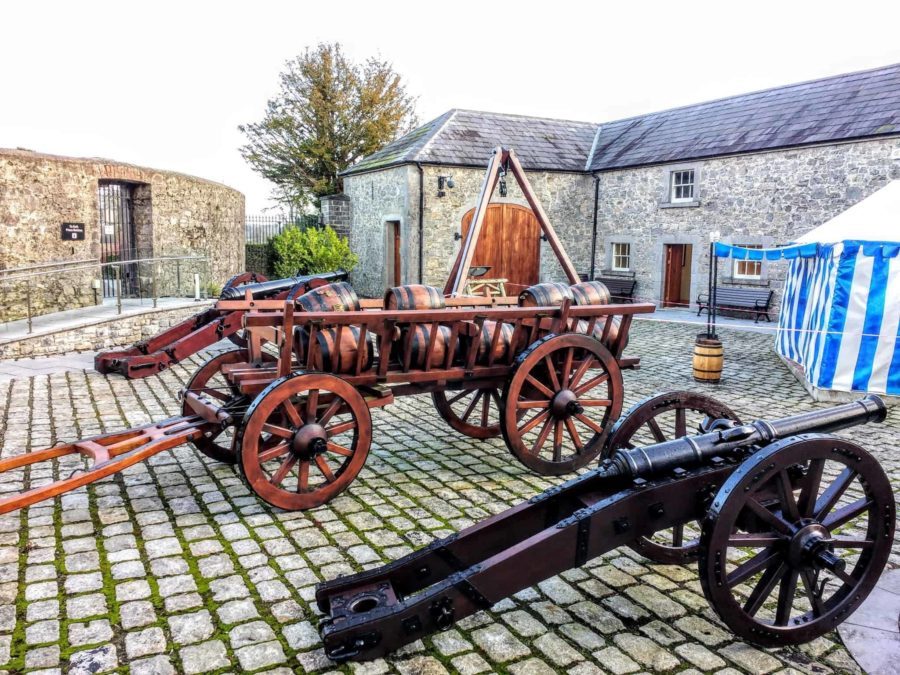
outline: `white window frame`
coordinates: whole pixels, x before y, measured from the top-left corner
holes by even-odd
[[[747,259],[743,260],[737,259],[733,259],[733,279],[756,280],[762,280],[762,261],[756,261]],[[755,265],[757,272],[756,274],[746,274],[739,272],[741,264],[750,265]],[[760,244],[735,244],[740,247],[751,249],[761,249],[764,247]]]
[[[669,193],[670,203],[681,203],[694,202],[696,198],[696,171],[692,168],[686,169],[679,169],[670,171],[669,186]],[[686,197],[680,197],[676,196],[677,188],[682,188],[690,186],[690,196]],[[676,184],[676,177],[684,174],[690,174],[690,182]]]
[[[610,267],[613,271],[627,272],[631,270],[631,242],[612,242],[612,251]],[[623,257],[627,258],[628,264],[625,268],[617,265],[617,257]],[[618,247],[627,247],[627,253],[624,255],[616,252]]]

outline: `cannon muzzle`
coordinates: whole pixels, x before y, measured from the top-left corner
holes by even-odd
[[[743,425],[728,424],[723,428],[700,435],[684,437],[649,446],[617,450],[601,468],[601,472],[609,476],[641,477],[669,472],[678,467],[687,468],[705,463],[715,457],[726,457],[731,453],[754,446],[767,445],[777,440],[806,433],[827,433],[871,422],[882,422],[886,417],[887,409],[882,399],[874,395],[869,395],[851,403],[770,421],[759,420]]]
[[[243,299],[247,290],[251,292],[253,299],[258,300],[269,298],[294,287],[300,284],[304,284],[308,287],[312,281],[320,281],[328,283],[346,280],[348,275],[343,269],[331,272],[278,279],[256,283],[252,283],[224,289],[220,296],[219,300],[238,300]]]

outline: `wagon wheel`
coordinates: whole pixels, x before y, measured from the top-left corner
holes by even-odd
[[[536,342],[517,357],[513,372],[503,391],[501,427],[507,445],[513,454],[530,469],[545,475],[559,475],[585,466],[602,451],[611,423],[617,419],[622,409],[623,383],[620,368],[609,350],[593,337],[575,334],[550,335]]]
[[[232,349],[215,355],[202,364],[187,383],[185,390],[201,393],[219,401],[229,407],[240,407],[244,398],[240,393],[222,374],[222,367],[227,364],[250,361],[249,353],[244,349]],[[217,461],[232,464],[236,463],[236,454],[234,448],[234,430],[232,426],[225,429],[212,429],[202,436],[190,442],[205,455]],[[193,415],[193,412],[186,402],[182,402],[182,415]]]
[[[718,419],[727,419],[740,423],[739,419],[731,409],[711,397],[687,391],[674,391],[647,398],[633,406],[612,428],[603,456],[608,457],[617,449],[650,445],[696,433],[703,433],[710,421]],[[666,564],[681,564],[696,558],[699,553],[699,524],[690,523],[686,540],[685,535],[685,523],[656,533],[651,537],[642,537],[629,545],[632,549],[655,562]]]
[[[268,281],[267,277],[261,274],[254,272],[242,272],[231,277],[223,286],[223,290],[234,287],[250,283],[259,283]],[[247,341],[245,331],[242,329],[226,337],[227,339],[240,348],[247,348]]]
[[[324,504],[346,488],[352,482],[366,461],[371,441],[371,419],[368,407],[357,390],[341,378],[328,374],[299,372],[275,381],[260,394],[249,408],[238,438],[239,464],[249,486],[256,494],[269,503],[287,510],[303,510]]]
[[[501,432],[500,421],[502,407],[499,389],[495,387],[480,389],[471,389],[451,392],[449,397],[445,391],[432,392],[432,397],[435,407],[442,418],[455,430],[469,437],[480,439],[487,439],[499,436]]]
[[[873,588],[890,554],[895,520],[895,506],[890,483],[881,466],[866,450],[852,442],[828,435],[808,434],[774,443],[749,458],[728,479],[718,493],[703,526],[699,564],[703,592],[718,615],[740,637],[768,647],[811,641],[831,630],[854,611]]]

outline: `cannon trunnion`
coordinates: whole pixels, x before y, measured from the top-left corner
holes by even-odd
[[[648,446],[617,449],[595,469],[386,566],[321,584],[316,595],[319,608],[328,615],[320,627],[327,655],[337,661],[372,659],[440,629],[527,587],[620,546],[633,545],[659,531],[702,520],[702,532],[694,550],[705,595],[724,622],[741,638],[767,647],[809,641],[833,629],[856,609],[874,586],[888,558],[894,536],[895,506],[890,482],[876,460],[863,448],[830,432],[865,423],[883,421],[887,411],[878,397],[867,397],[850,404],[782,419],[743,425],[733,420],[706,420],[699,433]]]

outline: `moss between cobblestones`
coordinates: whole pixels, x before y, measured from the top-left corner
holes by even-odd
[[[393,560],[402,548],[417,549],[432,539],[501,510],[560,480],[534,476],[518,466],[500,441],[473,442],[446,431],[426,400],[404,400],[373,415],[375,430],[372,452],[363,473],[339,499],[310,513],[286,514],[238,493],[239,477],[233,469],[213,463],[189,447],[162,454],[145,464],[146,477],[133,470],[100,483],[115,486],[131,524],[156,616],[152,625],[163,629],[167,652],[177,670],[183,667],[166,618],[183,612],[167,612],[149,557],[152,544],[138,525],[132,487],[151,486],[172,529],[202,602],[196,609],[209,611],[214,633],[205,640],[221,640],[231,663],[216,673],[240,668],[229,635],[238,624],[224,624],[217,611],[220,607],[185,536],[190,522],[206,523],[247,590],[261,620],[273,630],[291,668],[298,669],[297,656],[319,650],[321,645],[294,651],[287,643],[282,625],[272,610],[273,603],[263,601],[251,569],[242,567],[235,542],[224,538],[223,527],[232,520],[247,528],[248,536],[268,558],[265,564],[313,624],[318,616],[304,584],[302,597],[263,544],[283,539],[317,579],[334,574],[328,568],[358,571]],[[618,634],[651,640],[672,656],[675,644],[690,644],[693,636],[674,621],[664,622],[678,638],[661,633],[659,616],[636,600],[634,617],[608,604],[629,599],[623,589],[641,585],[652,587],[685,609],[685,619],[699,618],[722,630],[698,591],[694,569],[688,576],[652,564],[624,548],[589,562],[582,573],[565,573],[562,578],[589,601],[627,627]],[[120,427],[139,417],[158,419],[180,412],[174,394],[203,357],[196,357],[154,378],[138,381],[79,374],[66,375],[70,401],[60,394],[49,401],[54,413],[68,403],[75,414],[66,423],[79,429]],[[591,652],[560,627],[569,622],[595,629],[565,598],[556,603],[560,588],[536,587],[454,627],[472,647],[447,657],[438,651],[433,637],[424,637],[422,649],[388,656],[387,664],[393,670],[425,657],[453,672],[453,660],[470,653],[484,658],[495,672],[511,673],[533,658],[560,673],[572,668],[558,666],[535,645],[535,638],[511,632],[528,646],[531,654],[503,664],[493,663],[471,635],[482,627],[508,626],[504,616],[511,611],[524,612],[551,634],[578,653],[588,665],[597,663]],[[782,377],[772,356],[761,349],[759,335],[726,334],[726,380],[717,392],[743,415],[770,416],[822,407],[808,402],[790,375]],[[703,391],[690,380],[690,347],[695,331],[637,324],[629,351],[645,357],[642,371],[626,374],[626,405],[661,388],[660,383]],[[97,545],[108,608],[121,670],[127,667],[120,613],[102,529],[97,530]],[[763,652],[786,666],[815,667],[816,662],[846,656],[835,635],[814,651],[804,648]],[[16,598],[17,622],[14,630],[11,667],[24,667],[25,595]],[[190,497],[198,504],[197,520],[178,514],[166,498],[168,485]],[[322,535],[322,549],[335,548],[341,555],[334,561],[298,544],[296,538],[311,528]],[[58,499],[53,512],[59,580],[64,579],[60,503]],[[340,543],[357,540],[375,551],[375,561],[359,563]],[[77,651],[68,645],[68,608],[61,606],[61,642],[67,656]],[[91,523],[100,524],[97,487],[88,487]],[[731,638],[707,647],[734,668],[743,668],[718,650],[738,642]],[[32,410],[28,439],[38,438],[43,411]],[[24,588],[27,551],[20,545],[18,587]],[[30,405],[46,379],[35,378],[27,384]],[[606,649],[617,645],[616,634],[595,630]],[[14,388],[0,387],[0,409],[8,409]],[[203,499],[212,489],[220,491],[229,508]],[[671,672],[690,670],[693,666],[681,658]],[[29,530],[24,513],[20,517],[20,542]],[[895,446],[896,426],[883,429]],[[889,457],[886,467],[897,474],[896,457]],[[779,391],[779,399],[766,399],[763,391]],[[762,367],[768,379],[762,389],[758,369]],[[361,517],[371,518],[376,525],[371,530]],[[663,337],[650,340],[651,330]],[[542,640],[551,649],[555,640]]]

